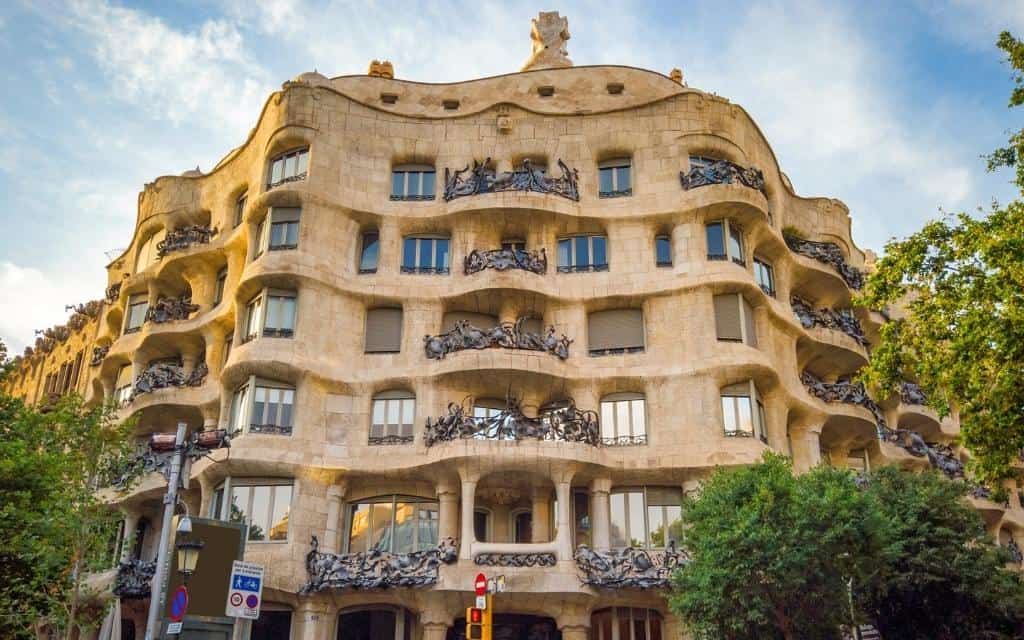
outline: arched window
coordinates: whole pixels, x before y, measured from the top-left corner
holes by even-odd
[[[309,148],[305,147],[292,150],[274,157],[269,163],[267,178],[267,190],[288,182],[303,180],[307,177]]]
[[[415,235],[405,237],[403,241],[403,252],[401,268],[401,273],[432,274],[449,274],[449,250],[450,240],[447,236],[433,235]]]
[[[276,541],[287,541],[288,533],[290,509],[293,497],[293,479],[267,479],[230,477],[215,489],[210,505],[210,517],[231,522],[245,523],[248,527],[248,540],[253,542]]]
[[[745,267],[745,259],[742,229],[738,224],[727,219],[706,223],[707,256],[709,260],[731,260],[737,264]]]

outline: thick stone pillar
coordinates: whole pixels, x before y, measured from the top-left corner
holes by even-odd
[[[589,627],[580,625],[568,625],[561,628],[562,636],[562,640],[588,640],[589,634]]]
[[[558,531],[556,538],[558,553],[558,561],[573,561],[571,513],[571,484],[568,476],[556,483],[556,497],[557,503],[556,524]]]
[[[294,640],[333,640],[334,622],[334,616],[332,610],[327,604],[315,601],[305,601],[300,604],[297,611],[296,631],[293,635]]]
[[[324,538],[324,546],[326,551],[337,554],[341,552],[341,521],[342,505],[346,491],[345,484],[335,484],[328,487],[326,494],[327,510]]]
[[[543,488],[534,488],[532,495],[532,522],[531,527],[532,535],[531,542],[536,543],[548,542],[551,541],[550,523],[551,521],[551,502],[549,489]]]
[[[133,538],[141,516],[136,512],[127,512],[124,517],[124,524],[119,561],[126,562],[130,559],[131,553],[135,542]]]
[[[820,442],[821,426],[809,426],[797,429],[791,429],[790,434],[794,470],[799,473],[807,471],[818,465],[821,460]]]
[[[473,524],[473,519],[476,487],[477,483],[477,478],[464,478],[461,483],[462,489],[462,514],[460,554],[459,555],[460,559],[472,560],[472,545],[475,540],[475,534]]]
[[[612,484],[611,480],[607,478],[597,478],[591,484],[591,539],[594,550],[606,550],[610,548],[610,510],[609,497]]]
[[[572,604],[566,603],[561,611],[556,618],[556,624],[562,634],[562,640],[588,640],[589,635],[590,617],[589,610],[577,604]]]
[[[437,489],[437,494],[439,502],[439,539],[452,538],[459,539],[459,515],[458,511],[459,497],[458,489],[454,485],[448,484],[440,484]]]
[[[422,640],[445,640],[448,630],[452,622],[452,616],[450,611],[446,609],[442,598],[433,596],[438,596],[442,594],[428,594],[426,603],[420,614],[419,620],[423,630]]]
[[[423,640],[445,640],[449,626],[448,624],[436,622],[426,622],[422,624],[423,632],[422,636]]]

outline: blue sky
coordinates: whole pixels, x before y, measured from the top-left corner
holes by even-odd
[[[626,64],[662,71],[682,67],[688,84],[740,103],[760,125],[799,194],[838,197],[851,208],[855,239],[862,248],[880,249],[889,237],[909,234],[940,210],[967,210],[1015,196],[1008,174],[985,175],[980,155],[1003,143],[1007,129],[1021,127],[1024,115],[1006,109],[1011,74],[993,43],[1002,28],[1024,37],[1024,0],[713,2],[485,2],[318,2],[302,0],[127,3],[108,0],[9,0],[0,7],[0,52],[5,90],[0,106],[0,194],[6,231],[0,238],[0,337],[17,352],[33,339],[33,331],[65,320],[64,305],[99,297],[105,282],[106,252],[128,246],[133,228],[138,192],[153,178],[200,166],[204,171],[245,138],[269,93],[297,74],[315,68],[329,76],[363,73],[372,58],[391,59],[399,78],[423,81],[454,81],[518,70],[530,51],[529,20],[540,10],[558,10],[570,20],[569,56],[578,64]]]

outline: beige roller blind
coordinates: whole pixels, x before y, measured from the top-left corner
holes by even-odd
[[[588,343],[590,351],[599,351],[612,349],[644,348],[644,328],[642,311],[638,309],[616,309],[591,313],[588,318]]]
[[[365,333],[365,353],[376,353],[399,352],[401,347],[402,327],[402,308],[380,308],[367,310]]]
[[[115,386],[115,388],[120,388],[132,384],[132,365],[124,365],[119,370]]]
[[[296,222],[300,220],[301,212],[301,208],[295,207],[274,207],[271,211],[271,219],[272,223],[291,222]]]
[[[723,294],[714,297],[714,307],[717,336],[719,340],[742,341],[741,319],[740,305],[737,294]]]
[[[750,384],[748,380],[743,382],[737,383],[725,387],[721,389],[721,395],[726,396],[750,397]]]
[[[458,311],[445,313],[443,321],[443,332],[447,332],[454,328],[455,324],[460,321],[465,320],[478,329],[490,329],[498,324],[498,318],[491,315],[479,313]]]
[[[740,300],[743,313],[744,328],[746,335],[746,344],[755,347],[758,345],[753,311],[746,299],[740,296]]]

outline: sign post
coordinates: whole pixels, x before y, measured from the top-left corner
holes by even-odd
[[[264,570],[262,565],[235,560],[234,561],[227,594],[227,600],[225,610],[226,616],[254,620],[259,618]]]

